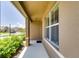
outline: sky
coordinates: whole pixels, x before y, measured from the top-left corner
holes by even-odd
[[[9,26],[10,23],[11,25],[11,27],[23,27],[24,29],[25,25],[25,19],[21,13],[16,9],[18,8],[15,8],[15,7],[11,2],[7,1],[2,1],[0,4],[0,18],[1,26]]]

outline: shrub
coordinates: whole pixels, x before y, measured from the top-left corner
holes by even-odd
[[[12,35],[11,37],[2,39],[0,41],[0,57],[8,58],[12,56],[12,54],[16,53],[17,51],[16,50],[22,45],[23,37],[24,36],[19,35],[21,36],[16,35],[18,36]]]

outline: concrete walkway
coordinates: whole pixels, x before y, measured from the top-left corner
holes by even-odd
[[[28,47],[23,56],[23,58],[48,58],[49,57],[42,43],[37,43],[32,41],[31,46]]]

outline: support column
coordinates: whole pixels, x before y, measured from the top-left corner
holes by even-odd
[[[30,21],[27,17],[25,21],[25,25],[26,29],[25,27],[26,34],[25,38],[26,42],[26,46],[29,46],[30,44]]]
[[[28,18],[28,45],[30,45],[30,20]]]

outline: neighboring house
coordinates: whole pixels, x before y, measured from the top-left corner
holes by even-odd
[[[30,1],[32,2],[28,1],[20,2],[16,1],[18,2],[12,2],[21,13],[26,19],[25,22],[26,20],[26,33],[28,33],[28,35],[29,39],[27,40],[33,39],[36,40],[40,40],[38,39],[42,40],[42,42],[45,47],[47,51],[49,56],[52,57],[61,57],[60,54],[64,56],[65,57],[79,57],[79,2],[68,2],[70,1],[62,2],[63,1],[59,2],[52,1],[48,2],[49,1],[45,2],[39,1],[41,2],[34,1],[36,2]],[[29,41],[26,42],[29,43]],[[58,52],[60,53],[57,53]]]

